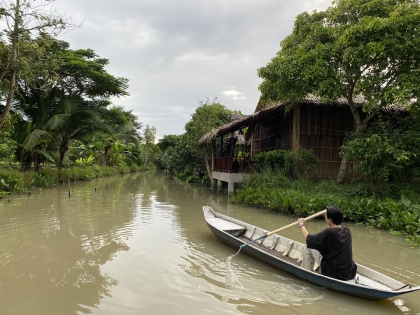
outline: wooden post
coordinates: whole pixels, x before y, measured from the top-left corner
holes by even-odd
[[[230,151],[229,172],[232,172],[233,170],[233,166],[234,150],[234,141],[233,134],[235,133],[231,132],[230,137]]]
[[[215,165],[216,151],[216,147],[217,149],[216,142],[217,138],[216,137],[213,141],[212,139],[212,163],[211,167],[212,167],[211,171],[213,172],[215,166],[214,163]]]
[[[223,135],[221,135],[220,140],[220,158],[224,157],[223,156]]]
[[[300,145],[300,137],[301,109],[301,104],[297,104],[294,108],[293,113],[293,125],[292,144],[292,151],[296,153],[299,151]]]

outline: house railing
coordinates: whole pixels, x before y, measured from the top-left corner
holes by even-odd
[[[250,158],[233,159],[230,157],[222,157],[220,158],[214,158],[213,171],[231,173],[250,173],[252,170],[251,163],[249,159]]]

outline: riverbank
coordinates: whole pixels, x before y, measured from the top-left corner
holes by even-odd
[[[17,170],[10,169],[0,170],[0,198],[10,194],[20,194],[29,193],[35,189],[51,188],[60,183],[67,182],[91,180],[91,179],[138,171],[141,169],[138,167],[129,167],[125,166],[115,167],[93,165],[95,166],[81,167],[78,166],[58,171],[57,169],[45,169],[38,172],[32,171],[28,171],[24,172]]]
[[[375,199],[367,194],[365,185],[361,183],[352,183],[345,185],[336,185],[334,181],[291,180],[278,173],[266,172],[252,175],[250,179],[238,185],[235,194],[230,196],[230,202],[255,206],[286,214],[301,216],[307,216],[324,209],[326,205],[335,205],[343,209],[345,221],[364,224],[389,231],[394,234],[404,234],[410,246],[420,246],[420,189],[419,185],[402,184],[392,187],[387,194]]]
[[[420,246],[420,188],[416,185],[402,184],[392,190],[392,194],[388,194],[380,199],[376,199],[367,195],[365,187],[361,184],[354,183],[345,185],[337,185],[332,181],[291,180],[277,173],[268,172],[255,174],[248,180],[237,186],[236,193],[230,196],[229,202],[254,206],[281,213],[299,216],[306,216],[315,213],[329,205],[335,205],[343,209],[346,221],[369,225],[381,229],[387,230],[394,234],[404,234],[410,246]],[[33,190],[53,187],[60,183],[91,180],[92,179],[137,171],[141,168],[96,166],[88,167],[74,167],[58,171],[54,169],[47,169],[37,172],[31,171],[23,172],[16,170],[0,170],[0,198],[10,194],[22,194],[29,193]]]

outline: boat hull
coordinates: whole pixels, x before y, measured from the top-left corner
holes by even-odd
[[[242,247],[241,252],[245,253],[261,261],[278,269],[310,282],[316,285],[324,287],[328,289],[365,299],[376,301],[420,290],[420,287],[407,288],[398,290],[388,290],[378,289],[363,285],[357,284],[352,281],[342,281],[324,276],[319,273],[301,267],[291,263],[284,259],[272,250],[264,247],[258,244],[248,242],[232,234],[217,228],[215,225],[210,223],[206,218],[207,225],[216,238],[226,244],[234,248],[239,249],[241,245],[251,243]],[[240,224],[247,225],[247,224],[238,220],[233,219],[230,222],[240,225]],[[214,216],[226,219],[226,216],[218,214],[211,209]],[[403,282],[400,287],[404,287]],[[358,264],[358,266],[367,268]],[[206,210],[204,212],[206,217]]]

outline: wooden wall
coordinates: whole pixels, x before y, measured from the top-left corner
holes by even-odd
[[[312,105],[303,105],[302,108],[300,125],[301,123],[300,146],[304,148],[312,149],[320,159],[319,178],[334,178],[337,176],[341,159],[339,155],[340,148],[343,143],[346,133],[354,130],[353,117],[348,107]]]
[[[282,149],[287,150],[291,149],[292,123],[290,119],[291,115],[290,113],[285,116],[283,110],[280,110],[267,119],[259,123],[255,126],[251,148],[252,152],[252,156],[261,152],[265,151],[269,151],[277,149]]]
[[[320,158],[319,178],[336,178],[341,160],[339,154],[340,148],[343,142],[346,133],[354,130],[353,117],[348,107],[344,106],[301,104],[300,109],[300,128],[299,147],[311,149]],[[285,114],[283,108],[278,111],[255,126],[251,148],[252,152],[251,156],[264,151],[269,151],[277,149],[291,150],[293,143],[293,112]]]

